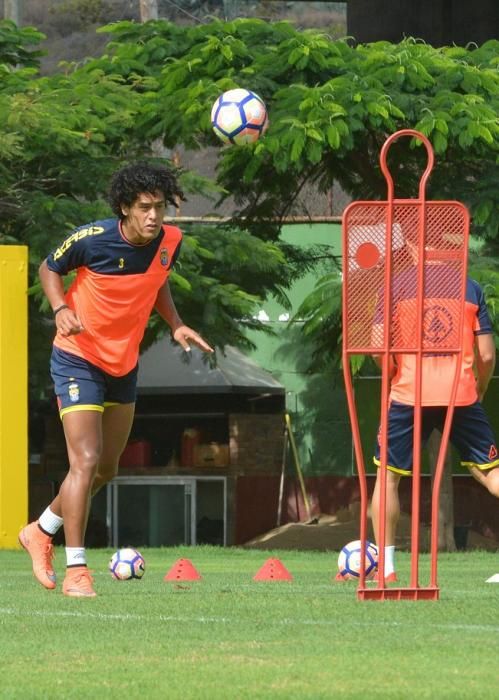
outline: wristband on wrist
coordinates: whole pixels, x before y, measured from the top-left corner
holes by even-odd
[[[55,317],[58,313],[64,309],[68,309],[70,307],[66,304],[63,304],[53,310],[53,316]]]

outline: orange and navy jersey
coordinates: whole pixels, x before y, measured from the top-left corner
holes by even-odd
[[[113,376],[124,376],[137,365],[140,343],[159,291],[166,281],[179,252],[182,236],[178,228],[171,226],[163,226],[157,238],[145,245],[134,245],[124,237],[118,219],[107,219],[78,228],[68,237],[47,258],[48,269],[62,276],[76,269],[75,278],[66,294],[66,303],[77,314],[84,329],[81,333],[67,337],[57,334],[53,344],[62,350],[85,359]]]
[[[422,380],[422,406],[446,406],[450,400],[457,359],[456,353],[446,352],[446,348],[458,345],[459,333],[458,322],[459,298],[461,287],[460,272],[448,266],[429,265],[425,273],[423,339]],[[455,405],[471,405],[478,399],[474,372],[475,335],[492,333],[492,326],[481,286],[469,277],[466,284],[463,338],[463,358]],[[394,279],[392,291],[392,337],[396,337],[397,341],[392,347],[415,347],[416,309],[417,269],[412,267]],[[396,367],[391,383],[390,399],[405,404],[413,405],[415,400],[416,353],[401,352],[394,355]],[[381,337],[383,320],[383,299],[381,298],[376,309],[374,321],[377,337]],[[446,292],[444,297],[441,291],[444,285]],[[445,285],[441,283],[445,275]]]

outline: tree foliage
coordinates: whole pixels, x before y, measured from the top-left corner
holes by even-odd
[[[171,147],[181,143],[193,149],[215,141],[209,123],[210,106],[219,93],[235,86],[246,86],[261,95],[269,107],[270,127],[265,138],[254,147],[222,149],[218,180],[240,202],[240,216],[249,217],[248,227],[257,228],[260,219],[285,216],[305,180],[326,191],[335,179],[355,198],[383,198],[387,188],[378,165],[379,150],[387,136],[399,128],[417,128],[430,138],[438,160],[428,189],[434,199],[459,199],[471,207],[475,233],[495,239],[499,229],[499,194],[497,190],[499,135],[499,41],[490,41],[480,47],[434,47],[409,38],[397,45],[386,42],[351,47],[347,41],[333,41],[316,30],[299,31],[287,22],[270,23],[257,20],[239,20],[227,23],[217,21],[185,29],[165,22],[150,22],[145,25],[123,22],[103,28],[113,36],[106,55],[97,63],[104,71],[119,70],[127,83],[145,75],[155,78],[155,88],[147,93],[141,117],[144,130]],[[401,196],[413,195],[427,155],[413,143],[410,158],[405,148],[393,154],[391,166],[396,174]]]
[[[37,67],[41,52],[33,47],[45,38],[42,33],[31,27],[18,28],[12,20],[4,20],[0,22],[0,64],[3,73],[17,66],[30,67]]]

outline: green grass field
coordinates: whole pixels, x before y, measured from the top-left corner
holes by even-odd
[[[107,571],[110,550],[93,550],[88,553],[99,597],[92,600],[66,599],[59,590],[46,591],[33,580],[27,555],[20,551],[0,551],[0,659],[1,677],[0,698],[98,698],[233,699],[410,698],[472,698],[479,700],[499,697],[499,666],[495,657],[499,636],[499,584],[485,584],[487,577],[499,571],[499,554],[473,551],[439,556],[440,601],[356,601],[356,584],[332,582],[337,557],[336,553],[280,551],[272,552],[202,547],[143,550],[147,571],[142,581],[116,582]],[[179,557],[189,557],[203,577],[202,581],[180,586],[163,582],[164,575]],[[292,582],[253,582],[253,576],[269,556],[280,558],[293,576]],[[409,554],[397,553],[402,586],[408,584]],[[59,548],[55,564],[62,580],[65,552]],[[429,559],[423,556],[421,567],[425,576]]]

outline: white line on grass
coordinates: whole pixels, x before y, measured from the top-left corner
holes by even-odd
[[[171,616],[165,616],[161,615],[149,616],[137,614],[103,613],[97,613],[89,611],[49,611],[31,610],[29,611],[12,608],[0,608],[0,615],[3,614],[24,617],[67,617],[88,618],[108,620],[133,621],[143,621],[151,619],[168,622],[178,622],[223,623],[231,622],[229,619],[220,617],[208,617],[186,618]]]
[[[0,615],[10,615],[20,617],[63,617],[129,621],[133,622],[150,620],[187,624],[191,623],[210,624],[214,623],[225,624],[239,624],[240,620],[223,617],[207,617],[203,616],[193,617],[129,614],[90,612],[92,611],[59,611],[23,610],[12,608],[0,608]],[[427,629],[461,630],[460,631],[499,633],[499,625],[442,623],[436,624],[429,624],[425,622],[420,625]],[[319,620],[291,618],[283,618],[271,622],[277,625],[284,625],[337,626],[337,620]],[[413,620],[407,624],[395,621],[349,621],[348,625],[360,627],[383,627],[402,628],[409,626],[413,628],[417,627]]]

